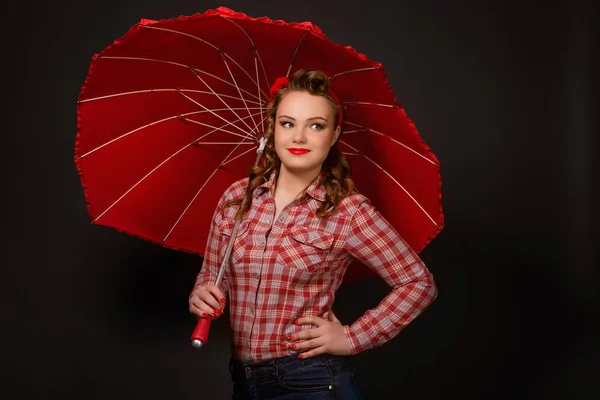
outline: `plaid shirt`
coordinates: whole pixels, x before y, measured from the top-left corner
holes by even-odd
[[[284,338],[301,330],[314,328],[310,325],[294,325],[293,321],[298,317],[314,315],[326,318],[333,305],[335,292],[340,285],[347,266],[356,258],[376,272],[392,289],[376,308],[368,310],[350,326],[343,327],[353,354],[379,346],[396,336],[436,298],[437,290],[432,275],[417,255],[403,240],[392,227],[374,208],[365,196],[356,193],[346,197],[332,215],[323,219],[316,216],[315,211],[326,195],[321,176],[305,190],[303,194],[281,210],[279,217],[274,221],[275,210],[274,193],[277,174],[273,173],[269,180],[254,190],[251,207],[239,226],[231,257],[231,266],[225,274],[220,286],[229,302],[233,356],[243,361],[259,361],[293,354],[294,350],[287,348]],[[234,216],[238,206],[233,206],[220,210],[225,200],[243,197],[247,183],[247,178],[233,184],[220,199],[211,224],[203,265],[197,277],[194,287],[214,283],[235,223]]]

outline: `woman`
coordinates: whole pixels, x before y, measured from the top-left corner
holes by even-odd
[[[328,78],[321,70],[301,69],[289,79],[278,79],[272,90],[273,97],[268,113],[264,164],[253,168],[250,177],[234,183],[221,197],[212,221],[204,262],[190,297],[190,312],[198,317],[218,318],[229,304],[232,338],[232,354],[230,369],[234,385],[232,399],[361,398],[350,363],[351,355],[379,346],[396,336],[436,298],[437,290],[431,274],[417,255],[374,208],[367,198],[355,192],[348,162],[335,146],[341,132],[342,110],[335,94],[330,90]],[[392,289],[377,307],[367,311],[350,326],[342,324],[331,311],[335,295],[348,265],[356,258],[376,272]],[[230,266],[219,288],[213,285],[236,219],[242,219],[235,238]]]

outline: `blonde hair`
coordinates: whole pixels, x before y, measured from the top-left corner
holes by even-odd
[[[334,121],[339,121],[341,109],[336,100],[330,93],[329,78],[324,72],[316,69],[304,68],[295,72],[289,80],[288,84],[275,93],[267,111],[267,117],[265,135],[266,142],[263,155],[263,164],[250,167],[249,182],[244,197],[224,202],[223,208],[234,205],[240,205],[235,217],[236,220],[241,219],[250,207],[253,191],[270,178],[271,173],[279,171],[281,163],[275,150],[274,142],[275,120],[278,107],[287,93],[294,91],[304,91],[316,96],[322,96],[329,100],[334,110]],[[318,217],[323,218],[332,214],[344,198],[354,191],[354,183],[351,177],[351,167],[345,156],[338,150],[335,144],[330,149],[328,155],[323,164],[321,170],[324,176],[323,183],[326,192],[325,200],[318,208],[316,212]]]

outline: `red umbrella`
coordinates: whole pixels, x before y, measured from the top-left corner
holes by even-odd
[[[219,198],[229,185],[247,175],[248,167],[255,163],[271,86],[278,76],[286,76],[303,67],[319,68],[327,73],[344,109],[343,132],[337,145],[350,161],[357,190],[366,195],[418,253],[442,230],[444,221],[441,204],[441,184],[439,163],[395,98],[382,65],[348,47],[332,42],[312,22],[289,23],[264,17],[254,18],[221,6],[204,13],[158,21],[143,19],[124,35],[94,57],[78,100],[78,131],[75,146],[75,162],[83,186],[89,213],[94,223],[110,227],[172,249],[203,255],[212,214]],[[345,284],[374,274],[357,262],[350,266],[344,279]]]

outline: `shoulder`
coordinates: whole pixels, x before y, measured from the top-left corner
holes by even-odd
[[[367,228],[371,230],[376,229],[380,231],[387,231],[393,229],[389,222],[371,202],[371,200],[366,196],[358,193],[354,193],[346,198],[341,203],[340,211],[349,218],[351,229],[355,229],[361,232]]]
[[[356,192],[354,192],[341,200],[333,214],[331,216],[341,217],[346,219],[351,220],[355,219],[360,214],[376,212],[375,207],[371,203],[370,199],[364,195]]]
[[[224,218],[234,218],[235,213],[239,206],[232,206],[223,208],[225,202],[236,199],[242,199],[245,193],[246,188],[248,183],[248,179],[244,178],[234,182],[223,192],[219,200],[216,205],[214,213],[214,220],[213,222],[218,224]]]
[[[373,208],[369,199],[369,198],[357,192],[353,192],[353,193],[345,197],[338,205],[338,209],[341,213],[353,215],[357,212],[362,209],[369,208]]]
[[[243,197],[247,187],[248,183],[248,178],[243,178],[233,183],[226,189],[221,197],[220,203],[224,203],[226,201]]]

